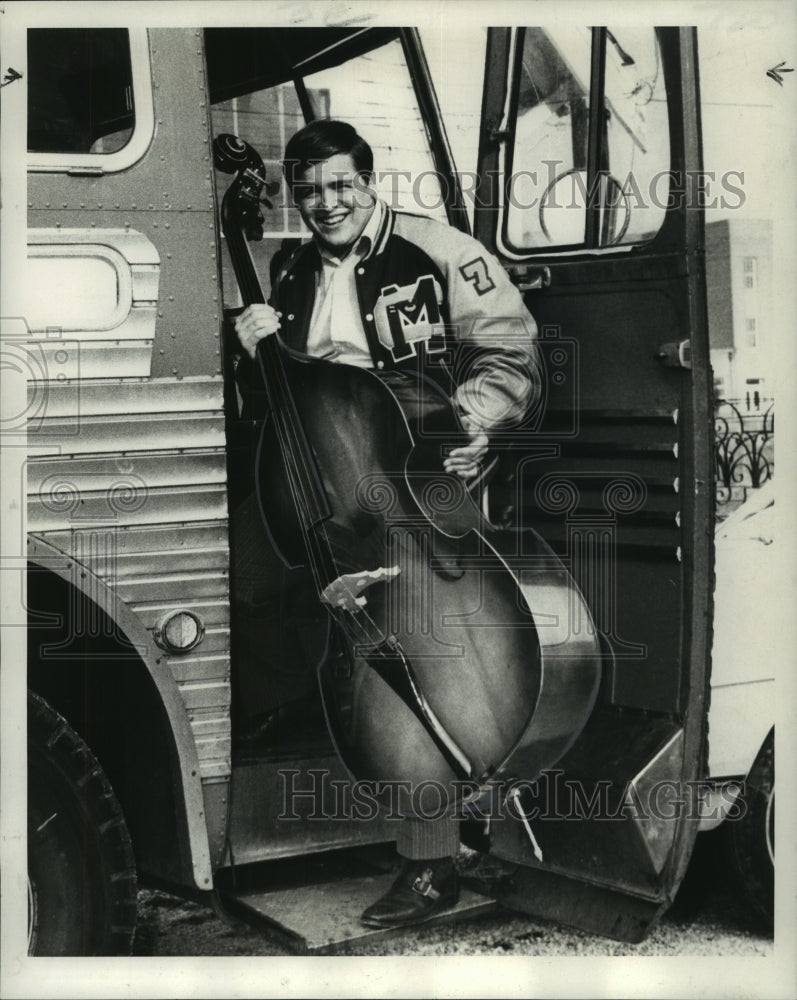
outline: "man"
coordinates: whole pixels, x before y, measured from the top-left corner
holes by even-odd
[[[468,440],[440,457],[445,470],[473,482],[487,453],[492,430],[517,425],[535,399],[534,324],[519,294],[497,262],[471,237],[429,218],[395,211],[378,198],[370,186],[373,174],[373,151],[349,123],[318,119],[299,131],[287,144],[283,166],[289,190],[313,240],[296,249],[276,270],[270,305],[251,305],[235,320],[238,337],[249,358],[254,359],[258,341],[278,331],[290,348],[339,363],[374,369],[395,389],[409,375],[432,380],[450,396]],[[378,927],[405,926],[423,921],[456,902],[459,893],[454,858],[459,848],[459,826],[452,818],[437,822],[406,818],[400,825],[396,849],[407,861],[390,891],[363,913],[363,922]],[[243,395],[257,389],[257,369],[245,361],[238,369]]]

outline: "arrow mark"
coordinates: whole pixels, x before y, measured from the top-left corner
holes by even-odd
[[[22,78],[22,75],[10,66],[6,73],[2,83],[0,83],[0,87],[3,87]]]
[[[781,61],[778,65],[768,70],[766,75],[771,79],[778,83],[779,86],[783,86],[783,80],[780,74],[783,73],[789,73],[794,72],[794,68],[787,68],[785,65],[785,61]]]

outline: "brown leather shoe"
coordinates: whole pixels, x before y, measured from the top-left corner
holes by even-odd
[[[391,888],[384,895],[364,911],[360,918],[363,923],[371,927],[388,928],[410,926],[421,923],[456,904],[459,898],[458,874],[451,858],[428,860],[407,860]]]

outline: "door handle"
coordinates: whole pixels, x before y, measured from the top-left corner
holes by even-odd
[[[679,367],[687,369],[691,369],[692,365],[691,358],[691,344],[689,339],[678,342],[668,342],[660,346],[655,357],[666,367]]]
[[[523,292],[542,289],[551,286],[551,274],[549,266],[514,265],[507,269],[510,279],[517,287],[519,291]]]

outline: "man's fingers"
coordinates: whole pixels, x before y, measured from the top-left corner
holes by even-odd
[[[465,480],[474,478],[480,471],[480,462],[488,452],[489,439],[484,432],[474,434],[468,444],[453,449],[443,461],[444,471],[456,475]]]
[[[444,463],[444,471],[450,474],[454,474],[464,479],[468,479],[473,477],[478,474],[480,470],[479,462],[472,460],[459,459],[454,461],[448,460]]]
[[[453,450],[444,460],[444,465],[451,463],[457,464],[463,462],[467,463],[481,460],[487,454],[487,447],[468,446]]]
[[[281,313],[264,304],[257,304],[246,308],[235,320],[235,327],[240,343],[248,355],[254,360],[256,356],[256,348],[260,340],[277,332],[280,326]]]
[[[478,465],[470,465],[470,466],[453,469],[447,469],[446,471],[463,479],[470,479],[476,476],[480,470],[479,469]]]

